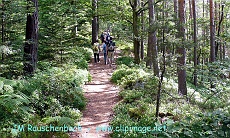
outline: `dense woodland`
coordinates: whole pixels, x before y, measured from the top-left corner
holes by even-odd
[[[85,108],[86,100],[83,94],[82,86],[91,80],[91,76],[88,71],[88,65],[92,56],[92,45],[99,37],[102,32],[109,30],[117,46],[122,52],[120,56],[116,61],[117,67],[110,79],[122,89],[119,95],[122,99],[114,109],[115,115],[110,126],[150,126],[166,124],[168,130],[141,133],[136,131],[122,132],[114,131],[110,136],[115,138],[158,137],[198,138],[203,137],[230,137],[230,4],[230,0],[103,0],[0,0],[1,25],[0,29],[1,33],[0,50],[0,137],[43,137],[68,137],[68,132],[20,132],[14,126],[25,124],[32,124],[37,126],[52,125],[60,126],[65,125],[73,126],[78,122],[82,115],[81,111]]]

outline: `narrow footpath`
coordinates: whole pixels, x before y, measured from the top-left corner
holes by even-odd
[[[84,94],[87,99],[87,104],[86,108],[83,112],[83,116],[80,122],[81,130],[70,134],[72,138],[109,138],[109,134],[112,133],[107,131],[105,132],[100,130],[103,126],[103,128],[107,128],[108,127],[110,122],[114,115],[113,110],[113,108],[118,101],[119,101],[118,94],[119,91],[117,86],[116,86],[110,82],[110,77],[111,79],[112,74],[116,67],[116,65],[112,65],[111,67],[108,65],[104,65],[103,57],[101,52],[100,57],[100,62],[95,64],[93,58],[89,66],[89,71],[92,76],[92,81],[86,84],[83,89],[84,89],[85,94]],[[115,58],[117,58],[119,53],[115,52]]]

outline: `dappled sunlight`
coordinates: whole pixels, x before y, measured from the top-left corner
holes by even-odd
[[[95,64],[93,59],[92,59],[90,64],[89,65],[89,71],[92,76],[92,81],[85,84],[83,87],[84,92],[87,99],[87,104],[86,108],[83,112],[83,116],[80,122],[79,123],[83,130],[75,133],[71,133],[71,137],[73,138],[78,137],[87,138],[91,137],[97,138],[95,137],[107,138],[110,132],[96,132],[96,128],[99,126],[109,126],[110,120],[112,119],[113,115],[114,114],[112,109],[116,106],[115,105],[119,100],[118,96],[119,88],[113,84],[111,83],[110,79],[114,70],[116,69],[116,65],[112,63],[112,66],[106,65],[104,65],[102,54],[100,54],[100,62]],[[116,55],[115,53],[115,58],[117,58],[120,51],[117,51]]]

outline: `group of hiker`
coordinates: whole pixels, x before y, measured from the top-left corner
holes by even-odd
[[[115,46],[115,42],[113,42],[112,37],[111,37],[109,32],[105,33],[102,32],[101,37],[100,35],[101,45],[98,40],[93,44],[94,60],[95,63],[100,62],[100,60],[99,55],[102,50],[104,58],[104,63],[105,65],[108,64],[111,66],[114,61],[114,56]]]

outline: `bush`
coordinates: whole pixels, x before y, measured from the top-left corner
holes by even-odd
[[[84,98],[81,86],[91,78],[89,72],[86,70],[78,69],[77,66],[73,66],[63,65],[66,67],[56,67],[48,68],[41,72],[37,72],[33,77],[18,81],[14,81],[0,78],[0,123],[0,133],[1,137],[11,137],[15,136],[26,137],[44,137],[61,136],[66,137],[67,135],[62,132],[58,133],[48,132],[41,133],[37,132],[19,132],[14,129],[14,124],[26,125],[27,124],[32,124],[36,126],[44,125],[48,125],[51,123],[55,125],[60,125],[64,123],[67,125],[73,125],[80,119],[81,115],[80,110],[84,109],[86,102],[85,98]]]
[[[120,57],[116,59],[116,64],[119,65],[123,64],[130,67],[134,66],[134,59],[131,57]]]
[[[115,83],[120,85],[126,89],[145,88],[144,87],[144,83],[145,79],[151,74],[145,72],[143,69],[139,68],[129,68],[125,65],[122,65],[122,67],[118,67],[118,69],[112,74],[111,81]]]
[[[32,96],[35,95],[34,97],[36,98],[36,95],[40,96],[38,97],[37,98],[41,100],[46,99],[50,96],[55,98],[59,100],[61,104],[66,105],[67,105],[74,108],[83,109],[85,106],[85,100],[83,96],[82,90],[80,86],[84,84],[84,83],[88,81],[89,75],[88,71],[75,68],[77,67],[75,66],[66,66],[65,68],[61,68],[55,67],[51,68],[44,72],[42,72],[35,74],[33,78],[29,79],[28,80],[24,85],[23,90],[28,96]],[[43,105],[44,106],[47,104]],[[42,109],[45,110],[47,109]]]
[[[32,114],[33,112],[32,108],[29,107],[29,97],[24,94],[20,92],[15,91],[14,87],[16,87],[19,82],[11,80],[10,80],[0,77],[0,136],[3,137],[8,137],[11,135],[11,131],[10,127],[14,124],[22,122],[28,118],[28,115]]]

